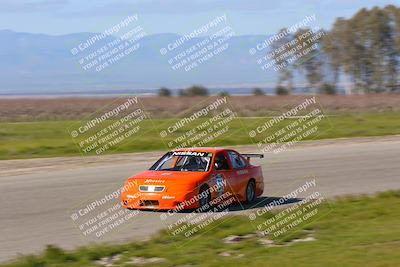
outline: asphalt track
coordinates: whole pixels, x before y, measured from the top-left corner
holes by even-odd
[[[105,158],[96,164],[96,161],[61,159],[27,161],[0,161],[0,262],[14,258],[19,254],[36,253],[42,251],[47,244],[53,244],[69,249],[95,242],[124,242],[130,240],[144,240],[169,224],[160,219],[161,212],[141,212],[102,237],[86,236],[79,229],[79,225],[90,216],[73,221],[70,216],[88,204],[118,189],[126,178],[147,168],[159,154],[154,153]],[[356,194],[370,194],[376,192],[400,188],[400,137],[367,140],[359,139],[329,142],[319,142],[297,147],[291,150],[277,154],[269,153],[259,162],[263,167],[266,189],[263,197],[279,197],[289,193],[306,182],[315,178],[316,182],[315,188],[323,197],[330,198],[341,195]],[[251,212],[252,208],[244,211],[233,207],[231,214]],[[40,167],[28,166],[31,162],[47,163]],[[258,152],[255,147],[245,147],[246,152]],[[188,215],[183,213],[175,215],[174,219]],[[92,215],[100,211],[107,207],[100,207]],[[117,203],[117,199],[110,203]]]

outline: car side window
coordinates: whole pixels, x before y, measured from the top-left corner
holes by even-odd
[[[216,156],[215,162],[216,170],[229,170],[229,167],[228,162],[224,154],[220,153],[216,155]]]
[[[246,167],[246,161],[237,153],[233,151],[229,151],[228,154],[231,162],[234,169],[242,169]]]

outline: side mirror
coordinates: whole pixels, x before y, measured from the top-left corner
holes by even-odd
[[[218,162],[214,162],[216,163],[214,165],[216,170],[219,170],[220,168],[220,166]]]

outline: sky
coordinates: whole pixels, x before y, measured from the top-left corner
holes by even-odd
[[[337,17],[350,17],[360,9],[364,7],[369,8],[376,6],[382,7],[391,4],[400,5],[400,0],[309,0],[305,1],[295,0],[190,0],[0,0],[0,30],[11,30],[21,32],[41,33],[54,35],[58,35],[81,32],[101,32],[129,16],[138,15],[140,24],[148,34],[170,33],[185,34],[219,16],[226,14],[228,23],[234,28],[237,35],[258,34],[269,34],[276,33],[279,29],[293,25],[309,15],[316,14],[316,24],[322,28],[329,29]]]

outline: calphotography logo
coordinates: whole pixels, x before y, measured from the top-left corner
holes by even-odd
[[[256,48],[250,48],[250,54],[253,55],[260,51],[260,52],[271,47],[274,43],[285,38],[286,37],[295,34],[299,29],[306,28],[312,26],[314,22],[315,24],[316,18],[316,14],[311,14],[313,15],[308,15],[302,20],[279,32],[279,33],[275,34],[259,43],[254,47]]]
[[[141,46],[140,42],[147,34],[141,25],[137,25],[139,18],[137,14],[129,16],[122,20],[117,24],[103,31],[102,33],[96,34],[75,47],[71,49],[71,54],[78,57],[79,56],[78,62],[84,71],[91,71],[100,72],[119,62],[127,56],[132,56]]]
[[[249,137],[257,144],[257,146],[262,153],[270,152],[277,154],[292,148],[301,141],[316,138],[320,132],[320,126],[325,119],[330,123],[329,119],[323,113],[323,109],[318,103],[315,96],[306,98],[305,97],[304,101],[283,113],[277,116],[266,118],[254,128],[248,132]]]
[[[201,65],[210,61],[224,52],[229,48],[231,39],[235,36],[235,33],[231,26],[228,25],[227,20],[227,14],[216,17],[205,24],[182,36],[170,43],[160,49],[160,54],[163,56],[168,57],[168,63],[174,71],[180,70],[187,72],[196,69]]]
[[[213,227],[220,222],[228,219],[229,211],[229,207],[234,203],[238,202],[238,198],[229,191],[233,190],[227,180],[222,178],[220,179],[207,190],[195,195],[189,199],[182,202],[175,208],[168,211],[160,215],[160,219],[165,225],[171,238],[174,239],[181,238],[185,238],[186,240],[183,245],[190,243],[193,239],[198,237],[207,233],[208,229]],[[207,204],[181,216],[182,211],[206,199],[209,194],[216,194],[218,196],[207,203]]]
[[[121,192],[128,191],[132,188],[135,188],[139,185],[134,180],[125,184],[123,187],[82,203],[72,209],[71,219],[84,238],[91,240],[101,239],[101,238],[114,232],[138,215],[139,215],[139,211],[130,212],[130,210],[122,209],[120,201]],[[137,197],[140,197],[139,192]]]
[[[322,202],[323,203],[327,201],[321,192],[319,192],[316,178],[314,178],[305,180],[305,182],[287,194],[281,197],[269,200],[264,206],[249,214],[248,219],[253,223],[257,230],[261,235],[266,237],[273,242],[278,242],[285,239],[299,231],[301,232],[305,227],[320,218],[329,214],[332,210],[329,205],[326,207],[321,207]]]
[[[107,152],[114,151],[123,145],[133,141],[140,136],[144,134],[152,128],[143,127],[147,121],[151,123],[150,118],[139,101],[138,97],[134,96],[132,97],[120,98],[95,113],[91,114],[90,117],[80,123],[71,125],[68,130],[73,140],[80,150],[82,155],[99,155]]]
[[[170,124],[161,125],[161,129],[159,134],[168,149],[177,149],[191,147],[199,147],[212,146],[233,135],[240,132],[245,133],[245,129],[242,127],[237,128],[237,124],[241,125],[240,119],[229,101],[227,97],[211,97],[196,105],[196,106],[185,111],[181,114]]]

